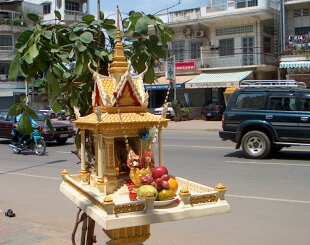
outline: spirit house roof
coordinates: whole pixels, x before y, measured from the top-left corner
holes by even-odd
[[[147,112],[148,100],[149,96],[145,90],[143,82],[144,72],[137,75],[132,75],[130,72],[130,67],[124,54],[124,49],[122,43],[121,33],[119,27],[117,27],[115,39],[115,47],[113,51],[113,58],[109,70],[109,76],[105,76],[93,71],[93,77],[95,81],[92,101],[94,113],[85,117],[81,117],[75,121],[76,126],[87,129],[89,125],[95,126],[93,125],[114,124],[117,128],[121,123],[123,128],[127,124],[135,123],[145,127],[158,127],[167,126],[168,120]]]

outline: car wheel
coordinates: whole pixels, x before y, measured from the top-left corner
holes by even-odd
[[[241,143],[243,151],[244,154],[246,158],[255,159],[260,159],[264,158],[268,156],[271,150],[271,144],[270,140],[266,134],[260,131],[249,131],[242,137],[242,141]]]
[[[55,141],[59,144],[65,144],[67,142],[68,138],[60,138],[62,139],[58,139]]]

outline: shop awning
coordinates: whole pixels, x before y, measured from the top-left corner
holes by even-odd
[[[240,71],[238,72],[228,72],[208,73],[204,73],[197,76],[193,79],[188,82],[185,83],[185,88],[220,88],[234,86],[238,87],[239,86],[239,82],[249,77],[253,72],[254,71]]]
[[[293,68],[297,69],[295,68],[299,69],[297,68],[301,69],[299,68],[306,69],[304,68],[309,69],[310,69],[310,61],[291,61],[289,62],[281,62],[279,66],[279,68],[286,69],[288,68],[295,69]]]
[[[145,87],[146,90],[166,90],[168,89],[170,85],[170,81],[166,79],[166,77],[162,76],[164,77],[159,77],[155,82],[154,84],[146,84]],[[176,76],[176,87],[177,89],[184,88],[184,83],[194,78],[197,75],[186,75],[182,76]]]

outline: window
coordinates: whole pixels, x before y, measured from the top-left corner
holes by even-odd
[[[66,1],[65,4],[65,9],[71,11],[81,11],[80,5],[79,2],[71,1]]]
[[[191,59],[199,59],[201,55],[201,49],[200,51],[202,44],[202,42],[196,41],[192,41],[191,44]]]
[[[1,77],[1,75],[7,75],[9,70],[9,63],[0,63],[0,80],[2,80]]]
[[[9,46],[12,47],[13,45],[13,37],[10,35],[0,35],[0,49],[2,45],[2,47],[7,47]]]
[[[294,17],[298,17],[309,16],[309,10],[308,8],[305,8],[301,9],[294,9],[293,15]]]
[[[233,109],[246,110],[261,110],[265,109],[265,106],[266,98],[264,93],[240,93],[238,97],[234,106],[233,105]]]
[[[272,49],[271,48],[272,45],[271,41],[271,37],[266,37],[266,35],[263,39],[263,44],[264,54],[270,54]]]
[[[50,14],[51,12],[51,3],[47,3],[43,5],[43,14],[45,15],[46,14]]]
[[[1,111],[0,112],[0,120],[6,120],[7,116],[7,112]]]
[[[183,61],[184,59],[184,55],[185,41],[183,40],[178,40],[180,41],[176,41],[172,42],[172,48],[173,54],[174,54],[177,61]]]
[[[268,109],[270,110],[287,111],[296,111],[297,109],[296,102],[296,98],[294,97],[270,97],[268,105]]]
[[[295,35],[305,35],[310,33],[310,26],[305,26],[307,27],[299,27],[295,28]]]
[[[305,111],[310,112],[310,97],[305,97],[301,99],[300,102],[300,106],[298,106],[300,110],[301,111]]]
[[[258,1],[256,0],[237,0],[236,3],[236,8],[242,8],[249,7],[258,6]]]
[[[237,34],[245,33],[249,33],[253,32],[253,27],[252,25],[248,25],[246,26],[240,26],[234,27],[222,28],[216,29],[216,36],[226,35]]]
[[[234,55],[234,39],[232,38],[228,39],[223,39],[219,40],[219,55],[222,56]]]

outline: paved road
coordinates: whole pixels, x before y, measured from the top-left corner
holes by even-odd
[[[178,176],[183,176],[208,185],[214,185],[220,181],[226,184],[229,189],[227,198],[232,206],[232,213],[200,219],[152,225],[152,238],[145,245],[182,245],[188,244],[199,245],[212,244],[264,245],[287,244],[309,245],[310,209],[310,155],[305,148],[295,148],[281,152],[270,159],[262,160],[245,160],[239,151],[234,150],[233,145],[228,142],[221,142],[215,132],[183,131],[171,131],[165,132],[165,161],[171,172]],[[10,219],[0,216],[0,245],[4,244],[15,245],[21,244],[25,245],[70,244],[70,235],[76,210],[72,204],[59,193],[58,188],[60,181],[59,172],[65,168],[72,172],[77,172],[80,166],[76,164],[77,158],[68,152],[74,147],[71,143],[64,146],[51,145],[48,149],[48,155],[41,157],[30,155],[14,155],[8,152],[6,142],[1,141],[0,146],[0,209],[12,208],[16,211],[17,217]],[[103,244],[106,238],[97,230],[99,244]]]

